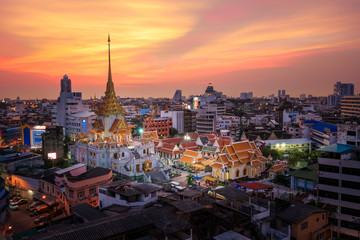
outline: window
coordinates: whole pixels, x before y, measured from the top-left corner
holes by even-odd
[[[345,194],[341,194],[341,200],[355,203],[359,203],[359,197],[353,195]]]
[[[96,188],[92,188],[88,190],[90,191],[89,192],[90,196],[95,196],[96,192]]]
[[[118,154],[116,153],[114,153],[113,156],[114,159],[118,159]]]
[[[319,184],[322,184],[334,186],[339,186],[339,180],[337,179],[333,179],[329,178],[319,177]]]
[[[358,168],[351,168],[343,167],[342,169],[342,173],[345,174],[359,176],[360,174],[360,169]]]
[[[341,208],[341,213],[344,214],[356,217],[360,217],[360,210],[350,208],[342,207]]]
[[[325,214],[322,214],[322,220],[325,220]]]
[[[301,224],[301,230],[303,230],[307,228],[308,228],[308,222],[305,222]]]
[[[350,136],[356,136],[356,131],[347,131],[347,135]]]
[[[323,232],[321,233],[318,235],[317,234],[316,240],[320,240],[325,238],[325,233]]]
[[[356,182],[350,181],[342,180],[342,184],[341,182],[342,187],[354,189],[360,190],[360,182]]]
[[[124,151],[123,153],[122,151],[122,157],[126,156],[125,155]]]
[[[334,199],[338,199],[338,193],[327,191],[323,190],[319,190],[319,196],[322,197]]]
[[[330,172],[335,173],[339,173],[339,167],[335,166],[326,165],[322,164],[319,164],[319,171]]]
[[[69,192],[69,198],[73,198],[73,190],[69,190],[68,194]]]
[[[78,193],[78,198],[79,200],[83,200],[85,196],[85,192],[83,191],[79,192]]]

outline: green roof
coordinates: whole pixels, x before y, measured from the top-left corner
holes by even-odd
[[[318,181],[317,180],[318,165],[316,164],[312,164],[303,168],[290,172],[289,174],[296,177],[301,178],[312,180]]]
[[[351,150],[355,148],[355,146],[342,144],[334,144],[330,145],[320,149],[318,149],[318,151],[327,152],[333,152],[343,154],[350,153],[351,151]]]

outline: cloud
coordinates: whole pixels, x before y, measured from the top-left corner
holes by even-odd
[[[85,1],[61,1],[49,0],[45,5],[42,0],[25,1],[4,1],[0,10],[0,45],[5,47],[0,49],[0,68],[2,76],[25,79],[32,80],[38,76],[38,81],[44,82],[33,88],[44,90],[48,83],[57,84],[63,73],[68,73],[74,80],[73,86],[77,86],[84,95],[103,95],[102,87],[107,77],[107,33],[111,32],[112,50],[112,67],[115,85],[119,88],[118,94],[128,94],[150,96],[170,96],[174,89],[187,89],[207,83],[207,79],[218,77],[217,85],[226,89],[229,83],[234,84],[229,90],[229,94],[238,95],[233,91],[244,87],[244,79],[240,77],[235,81],[231,80],[233,75],[248,76],[248,72],[270,73],[283,81],[275,84],[288,84],[289,80],[307,76],[303,63],[304,59],[321,59],[316,56],[329,54],[326,62],[332,66],[338,62],[337,55],[346,52],[346,60],[353,59],[360,40],[360,6],[359,1],[351,0],[345,4],[335,0],[325,1],[300,1],[296,2],[283,0],[268,1],[262,0],[215,0],[201,1],[181,0],[100,1],[93,0]],[[319,66],[317,76],[323,76],[318,81],[327,84],[328,70],[315,62],[307,67],[311,72],[316,70],[311,66]],[[17,91],[10,91],[14,86],[0,78],[1,83],[9,90],[4,94]],[[285,69],[296,69],[301,66],[302,70],[298,72],[296,77]],[[353,70],[346,75],[354,79],[357,72]],[[336,72],[334,76],[340,75],[342,70],[336,66]],[[255,81],[261,81],[257,74],[251,74]],[[53,94],[58,95],[58,88]],[[342,67],[348,69],[345,63]]]

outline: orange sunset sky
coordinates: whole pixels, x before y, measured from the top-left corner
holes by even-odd
[[[290,95],[297,96],[302,93],[325,96],[332,93],[333,84],[338,81],[355,83],[355,92],[359,94],[360,72],[360,1],[306,0],[299,1],[283,0],[136,0],[129,1],[84,0],[18,0],[14,1],[1,1],[0,12],[0,97],[41,98],[56,99],[60,90],[60,80],[65,73],[72,79],[72,90],[83,92],[83,97],[100,96],[104,94],[107,77],[107,33],[111,35],[113,81],[118,95],[122,97],[172,97],[176,89],[182,89],[184,95],[203,93],[208,82],[212,82],[216,90],[228,95],[238,97],[242,91],[253,91],[255,96],[266,96],[273,93],[277,94],[277,89],[286,89]]]

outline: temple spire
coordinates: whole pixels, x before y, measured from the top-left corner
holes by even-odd
[[[126,111],[122,108],[120,101],[119,103],[114,89],[114,85],[112,80],[111,69],[110,47],[110,35],[108,35],[108,62],[109,66],[108,75],[108,79],[104,98],[97,111],[96,112],[97,115],[107,116],[112,115],[125,115]]]
[[[107,84],[106,93],[111,94],[113,93],[115,96],[114,86],[112,81],[111,66],[110,49],[110,34],[108,34],[108,67],[109,65],[108,74],[108,80]]]

